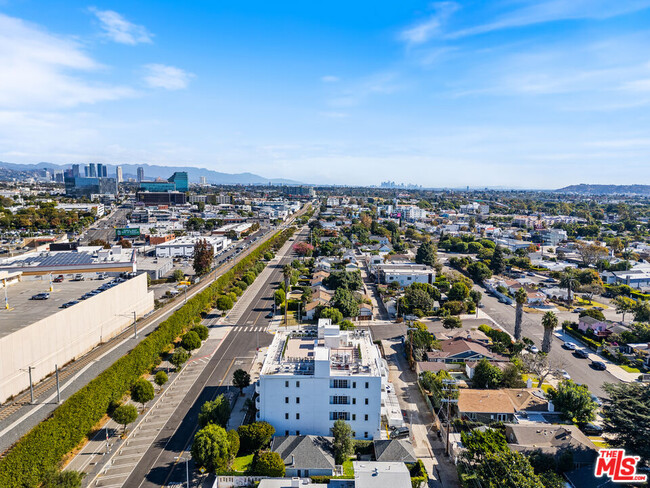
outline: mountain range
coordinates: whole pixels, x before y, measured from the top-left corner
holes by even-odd
[[[642,185],[638,184],[632,185],[615,185],[593,184],[580,184],[576,185],[571,185],[554,191],[561,193],[570,193],[586,195],[629,195],[650,196],[650,185]]]
[[[301,185],[299,181],[279,178],[267,178],[248,172],[232,174],[201,168],[186,166],[165,166],[145,164],[121,164],[124,179],[136,178],[138,167],[144,168],[145,180],[153,180],[160,177],[166,179],[177,171],[187,171],[190,183],[199,183],[201,177],[205,177],[208,184],[239,185]],[[44,169],[63,170],[70,168],[72,164],[59,164],[44,162],[32,164],[19,164],[0,161],[0,170],[4,169],[6,171],[19,173],[31,172]],[[115,176],[117,165],[107,164],[107,171],[109,176]]]

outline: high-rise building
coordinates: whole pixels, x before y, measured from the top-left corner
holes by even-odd
[[[144,168],[142,167],[138,167],[137,172],[137,181],[140,182],[144,181]]]
[[[72,176],[75,177],[80,177],[80,165],[78,164],[73,164],[72,167],[71,172],[72,170]]]
[[[85,168],[85,176],[88,177],[93,178],[98,177],[97,171],[97,167],[95,163],[89,163]]]
[[[167,181],[175,183],[176,190],[183,192],[189,190],[188,172],[175,172]]]
[[[107,169],[106,165],[102,164],[103,163],[98,163],[97,166],[97,177],[107,177]]]
[[[207,183],[207,178],[205,176],[201,176],[200,179],[200,184],[202,185],[206,185]]]
[[[122,168],[121,166],[117,166],[116,169],[116,177],[117,183],[119,183],[123,182],[123,173]]]

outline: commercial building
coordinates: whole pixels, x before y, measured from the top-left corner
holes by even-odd
[[[187,198],[185,193],[176,191],[138,191],[136,195],[137,200],[147,206],[170,205],[183,205],[187,203]]]
[[[433,283],[435,279],[435,270],[431,267],[426,265],[411,263],[396,263],[394,264],[380,264],[376,265],[376,272],[379,282],[383,284],[388,284],[392,282],[398,282],[402,287],[415,283]]]
[[[212,247],[214,256],[224,251],[231,243],[230,239],[222,236],[213,237],[211,236],[184,236],[156,245],[156,257],[192,257],[194,253],[194,248],[197,242],[205,239]]]
[[[139,182],[143,182],[145,177],[144,168],[142,167],[138,167],[137,170],[137,181]]]
[[[61,366],[77,358],[126,329],[132,327],[134,317],[140,318],[154,309],[154,294],[147,289],[146,274],[141,274],[84,300],[79,299],[82,295],[99,287],[104,282],[93,280],[56,282],[51,291],[49,279],[45,277],[31,277],[11,286],[7,289],[9,309],[3,311],[0,323],[0,402],[4,402],[9,397],[29,388],[29,376],[26,371],[31,367],[32,379],[37,382],[54,372],[56,365]],[[28,299],[37,292],[50,292],[50,299],[36,301]],[[59,306],[72,300],[81,300],[77,304],[64,309]]]
[[[234,234],[238,239],[244,234],[249,233],[253,225],[252,223],[234,223],[232,224],[228,224],[221,227],[212,231],[212,235],[227,235]]]
[[[354,438],[371,439],[379,435],[382,409],[382,385],[387,383],[388,369],[370,335],[368,330],[342,331],[328,320],[320,319],[318,327],[304,327],[278,331],[275,336],[266,356],[257,386],[258,419],[269,422],[279,435],[330,435],[334,421],[342,419],[351,425]]]
[[[123,182],[124,181],[123,176],[123,170],[121,166],[117,166],[116,169],[116,180],[118,184]]]
[[[102,217],[105,213],[105,208],[104,204],[100,203],[58,203],[57,208],[67,211],[75,211],[75,210],[89,213],[94,212],[97,218]]]
[[[176,172],[166,181],[155,181],[141,182],[139,188],[141,191],[158,192],[167,192],[174,191],[185,192],[189,190],[188,176],[187,172]]]

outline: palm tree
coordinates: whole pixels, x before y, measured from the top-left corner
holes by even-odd
[[[554,330],[558,324],[558,319],[554,312],[546,312],[542,319],[542,324],[544,328],[544,334],[542,344],[542,352],[549,354],[548,353],[550,352],[552,343],[552,335]]]
[[[288,301],[289,293],[290,279],[292,275],[292,267],[289,265],[285,265],[282,270],[284,279],[285,287],[285,325],[288,325]]]
[[[527,301],[527,294],[524,288],[520,287],[515,294],[516,306],[515,324],[514,335],[516,341],[521,339],[522,326],[523,310],[523,306]]]
[[[560,286],[567,289],[568,294],[567,295],[568,300],[569,304],[573,304],[572,297],[572,290],[574,290],[579,286],[579,282],[571,271],[565,271],[562,275],[560,279]]]

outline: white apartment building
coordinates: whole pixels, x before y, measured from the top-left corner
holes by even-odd
[[[230,239],[223,236],[183,236],[164,243],[156,245],[156,257],[192,257],[194,253],[194,248],[197,241],[205,239],[212,246],[214,255],[216,255],[224,251],[231,243]]]
[[[413,263],[396,263],[394,264],[378,264],[376,267],[376,273],[381,283],[386,284],[396,281],[403,287],[407,286],[414,283],[427,283],[432,284],[435,280],[435,270],[431,267],[426,265]]]
[[[460,205],[460,212],[466,214],[476,214],[485,215],[489,214],[489,206],[484,204],[480,204],[477,202],[473,202],[466,205]]]
[[[277,332],[266,356],[256,388],[259,394],[257,398],[258,418],[273,425],[278,435],[331,435],[330,430],[336,420],[341,419],[349,423],[356,439],[371,439],[379,435],[381,425],[382,403],[382,386],[387,383],[388,369],[368,331],[342,331],[328,319],[321,319],[318,326],[294,328]]]

